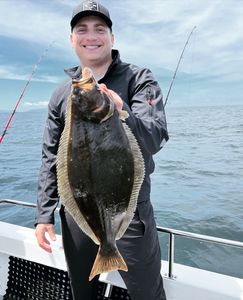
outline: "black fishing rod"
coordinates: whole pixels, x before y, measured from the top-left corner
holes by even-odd
[[[31,73],[28,80],[27,81],[17,102],[6,124],[3,132],[0,138],[0,144],[1,144],[8,129],[15,113],[20,103],[20,102],[24,95],[27,88],[35,73],[44,56],[46,55],[49,49],[52,45],[54,42],[53,40],[49,45],[43,52],[36,64],[35,64]]]
[[[191,37],[193,33],[193,32],[196,28],[196,26],[194,26],[188,37],[186,42],[184,46],[178,61],[173,77],[168,91],[167,94],[164,105],[164,107],[166,106],[170,92],[172,88],[174,81],[176,77],[177,72],[181,61],[187,45],[188,44]]]

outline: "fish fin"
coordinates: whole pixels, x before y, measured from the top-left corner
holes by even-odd
[[[118,113],[119,113],[119,117],[122,121],[126,121],[124,120],[129,117],[129,115],[127,111],[123,110],[119,110]]]
[[[97,275],[103,273],[110,272],[115,270],[119,270],[128,271],[128,269],[127,265],[122,256],[117,248],[115,248],[113,252],[111,254],[107,255],[102,255],[101,251],[99,250],[102,248],[99,248],[97,255],[90,274],[89,277],[89,281],[90,281]]]
[[[134,182],[128,207],[126,216],[119,229],[116,235],[116,240],[120,239],[122,237],[131,221],[133,218],[137,203],[138,196],[144,179],[145,173],[145,166],[143,156],[136,138],[129,127],[126,123],[122,123],[130,144],[131,149],[133,154],[134,164]]]
[[[60,197],[61,201],[65,207],[65,208],[73,218],[78,225],[82,230],[85,233],[98,245],[101,244],[97,238],[81,213],[79,208],[73,196],[73,194],[68,178],[68,146],[69,138],[71,130],[71,124],[72,104],[71,97],[69,97],[67,101],[67,107],[65,121],[65,126],[61,136],[58,150],[56,163],[57,175],[57,179],[58,193]]]

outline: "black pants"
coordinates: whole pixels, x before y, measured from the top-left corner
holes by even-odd
[[[119,271],[126,285],[132,300],[167,300],[164,292],[162,278],[160,274],[161,262],[161,255],[157,232],[153,214],[153,209],[149,200],[145,202],[139,203],[133,219],[130,225],[122,238],[117,243],[118,248],[126,262],[128,267],[128,272]],[[73,296],[74,300],[95,300],[95,292],[98,280],[98,275],[91,282],[87,281],[99,247],[86,235],[80,229],[66,210],[62,208],[60,214],[61,218],[63,243]]]

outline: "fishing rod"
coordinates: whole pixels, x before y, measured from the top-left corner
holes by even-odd
[[[174,81],[176,77],[177,72],[181,61],[187,45],[188,44],[191,37],[193,33],[193,32],[196,28],[196,26],[194,26],[188,37],[186,42],[184,46],[178,61],[173,77],[168,91],[167,94],[164,105],[164,107],[166,106],[170,92],[172,88]]]
[[[52,41],[46,49],[45,49],[35,65],[34,66],[32,71],[29,77],[29,78],[26,83],[18,100],[6,124],[3,132],[0,138],[0,144],[1,144],[8,129],[15,113],[20,103],[20,102],[24,95],[28,86],[34,75],[38,67],[42,60],[49,50],[52,45],[53,45],[54,41]]]

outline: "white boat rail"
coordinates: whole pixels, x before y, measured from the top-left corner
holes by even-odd
[[[61,236],[57,234],[57,242],[53,246],[53,253],[49,254],[42,251],[36,242],[33,228],[28,228],[0,221],[0,299],[5,299],[5,296],[24,297],[31,295],[32,299],[38,299],[40,294],[46,296],[39,299],[53,299],[53,294],[58,295],[58,299],[70,299],[70,287],[61,240]],[[169,237],[168,248],[168,257],[169,261],[162,261],[161,268],[161,274],[164,280],[164,286],[168,300],[191,300],[195,299],[202,300],[208,299],[217,300],[243,300],[243,279],[201,269],[191,267],[174,262],[174,256],[175,240],[178,236],[185,238],[199,240],[205,242],[210,242],[237,248],[243,249],[243,242],[235,241],[163,227],[157,226],[158,232],[166,233]],[[100,299],[100,295],[104,295],[104,299],[130,299],[129,293],[118,271],[114,271],[109,273],[102,273],[99,278],[99,287],[97,290],[97,299]],[[0,206],[11,205],[17,205],[25,207],[35,208],[37,204],[9,199],[0,199]],[[65,282],[59,290],[56,282],[60,279],[57,273],[61,276],[65,277]],[[27,277],[25,278],[26,284],[23,289],[22,274]],[[36,269],[39,276],[36,282]],[[46,280],[46,271],[50,275]],[[16,272],[21,275],[17,278]],[[50,283],[53,288],[50,290]]]
[[[175,240],[176,236],[180,236],[186,238],[208,242],[219,244],[231,247],[235,247],[243,249],[243,242],[232,240],[220,238],[213,236],[211,236],[200,234],[184,231],[158,226],[157,227],[157,231],[169,234],[168,251],[168,277],[173,280],[173,272],[174,258],[175,244]],[[9,199],[0,199],[0,204],[15,205],[28,207],[35,208],[36,204],[28,202],[21,201]],[[59,208],[57,208],[58,212]]]
[[[168,253],[168,277],[172,279],[173,279],[173,272],[174,256],[175,242],[175,238],[176,236],[180,236],[186,238],[208,242],[234,247],[241,248],[243,251],[243,242],[232,240],[220,238],[217,237],[200,234],[189,232],[174,229],[158,226],[157,227],[157,231],[169,234]]]
[[[36,206],[37,205],[29,202],[20,201],[9,199],[0,199],[0,204],[7,204],[12,205],[10,204],[21,206],[23,206],[35,208]]]

